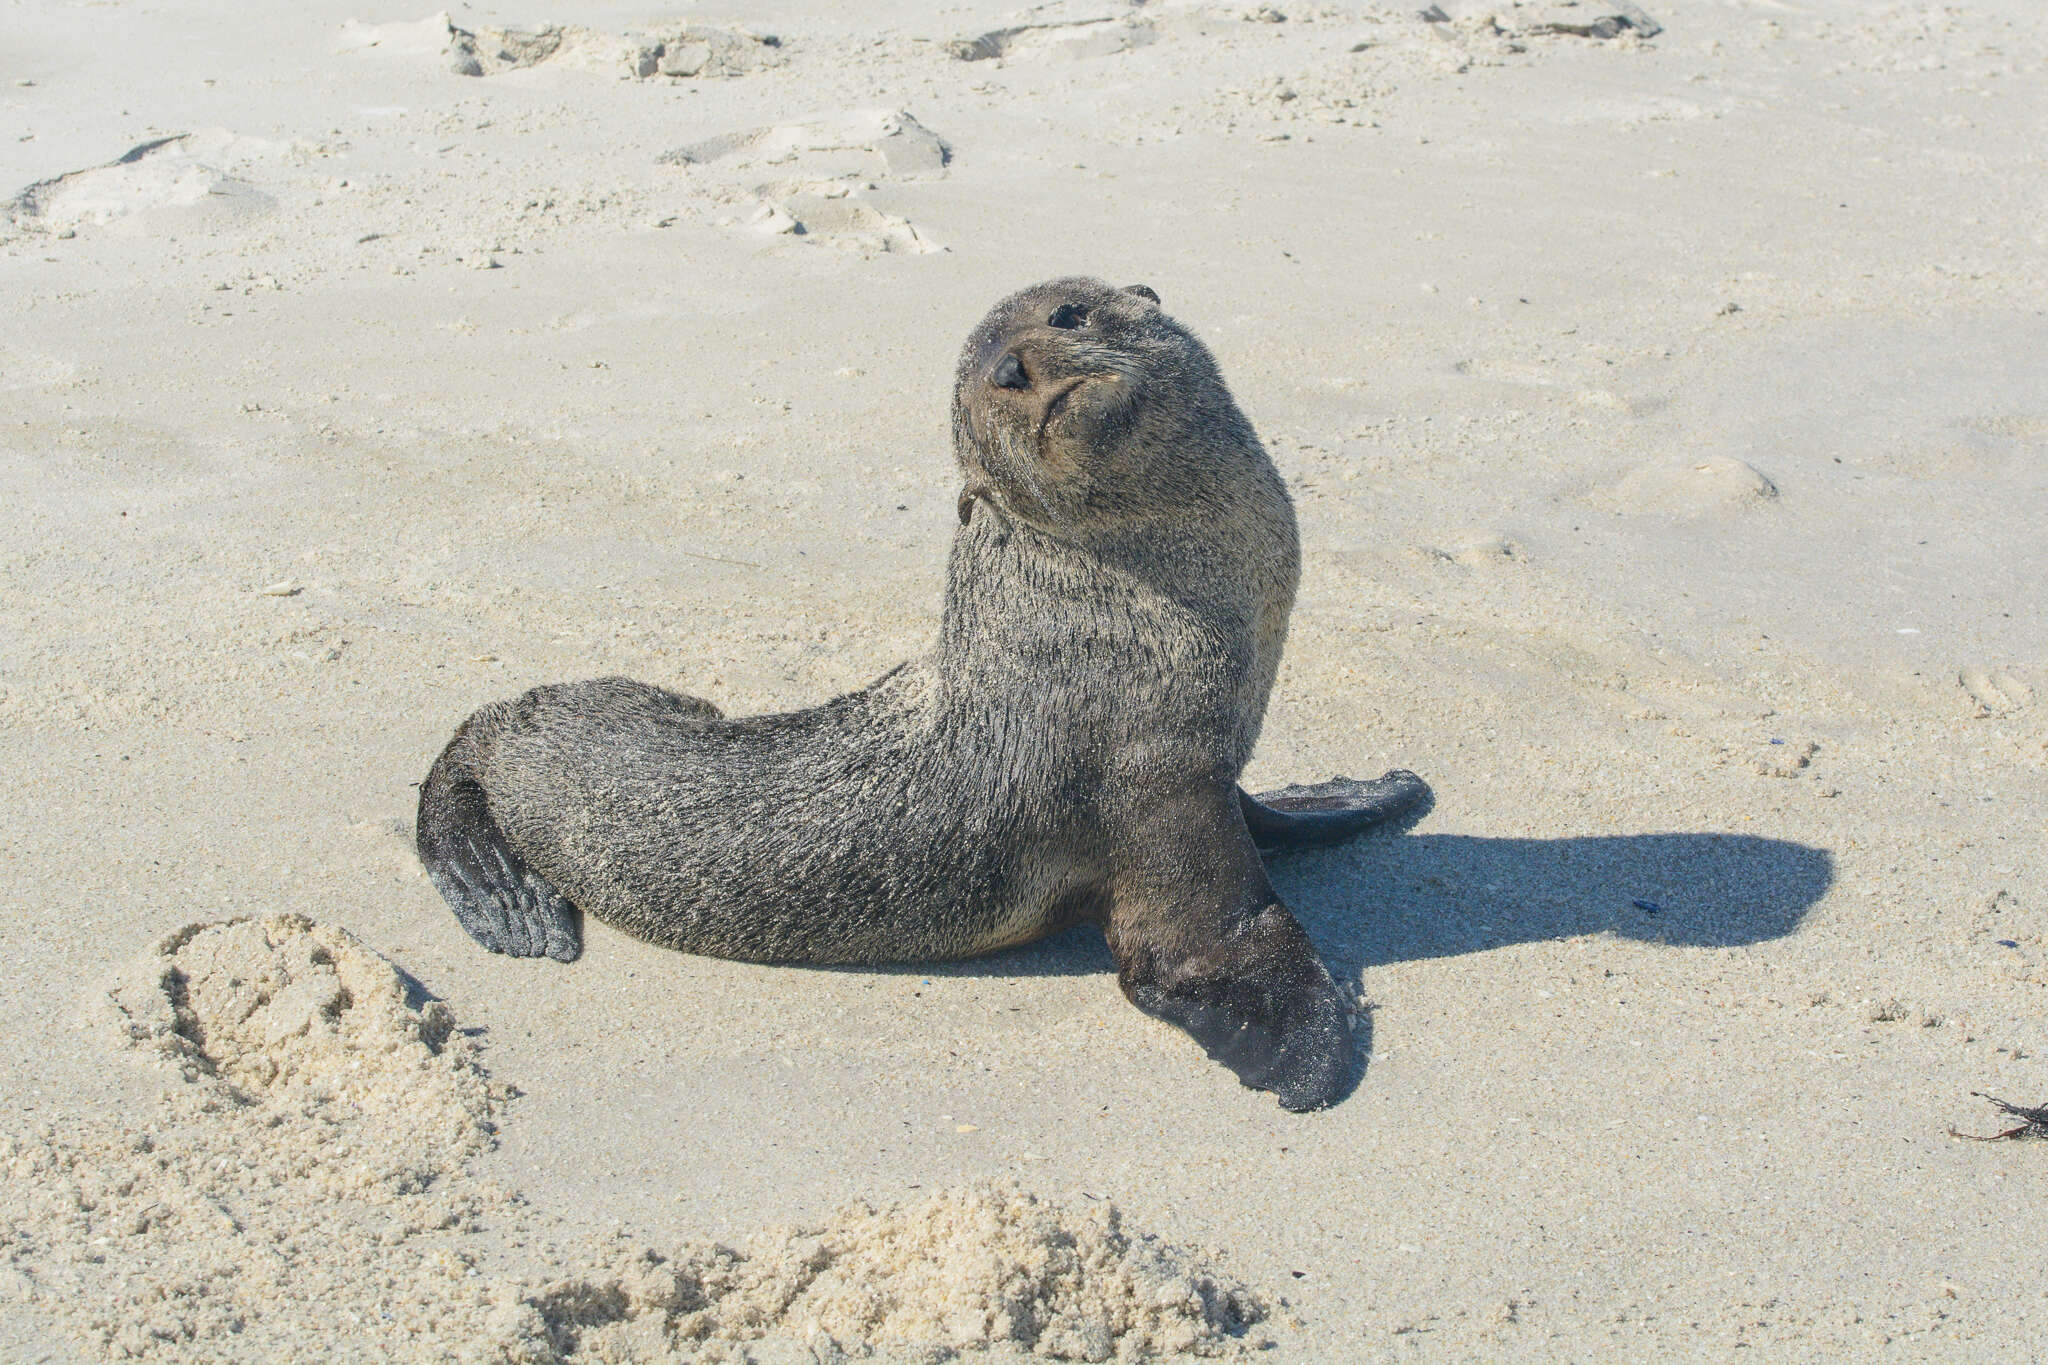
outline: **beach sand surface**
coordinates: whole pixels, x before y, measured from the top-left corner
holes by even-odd
[[[1960,1140],[2014,1126],[1979,1094],[2048,1105],[2048,270],[2048,19],[2032,1],[1666,0],[1658,4],[959,4],[420,7],[20,2],[0,41],[0,755],[0,1034],[0,1359],[806,1359],[1251,1351],[1276,1360],[2031,1359],[2048,1339],[2048,1145]],[[956,346],[991,302],[1032,280],[1076,272],[1149,285],[1212,349],[1297,500],[1305,571],[1250,787],[1412,768],[1436,793],[1421,822],[1273,866],[1274,879],[1359,1007],[1365,1071],[1332,1110],[1288,1115],[1125,1002],[1092,928],[967,964],[863,971],[749,966],[658,951],[592,922],[576,964],[492,957],[467,940],[411,854],[415,784],[466,713],[538,683],[619,673],[706,696],[732,715],[814,705],[926,648],[956,516],[946,411]]]

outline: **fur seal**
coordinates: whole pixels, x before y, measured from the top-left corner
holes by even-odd
[[[1070,277],[1030,287],[998,303],[966,340],[951,406],[954,450],[963,478],[938,640],[927,655],[808,711],[727,719],[710,702],[619,677],[544,687],[480,709],[461,725],[421,785],[416,847],[431,878],[475,940],[497,953],[575,959],[582,911],[649,942],[695,953],[762,962],[871,963],[963,958],[1026,942],[1084,920],[1102,925],[1123,992],[1142,1010],[1183,1028],[1249,1086],[1270,1090],[1291,1111],[1326,1106],[1346,1090],[1354,1064],[1346,1006],[1306,934],[1269,885],[1261,855],[1326,844],[1418,806],[1428,788],[1406,771],[1249,796],[1236,784],[1260,730],[1296,590],[1300,557],[1293,509],[1282,480],[1202,343],[1163,312],[1153,290]]]

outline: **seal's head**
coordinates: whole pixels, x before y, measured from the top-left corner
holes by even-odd
[[[978,498],[1056,535],[1105,530],[1136,519],[1155,519],[1220,494],[1220,483],[1249,475],[1268,463],[1255,435],[1231,398],[1206,347],[1162,311],[1157,293],[1142,285],[1118,288],[1090,278],[1057,279],[1025,289],[996,305],[967,339],[957,373],[953,407],[954,447],[966,482],[958,505],[964,523]]]

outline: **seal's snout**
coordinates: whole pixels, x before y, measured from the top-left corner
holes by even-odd
[[[1021,391],[1030,388],[1030,378],[1017,354],[1012,351],[1004,354],[996,363],[990,373],[990,382],[1000,388]]]

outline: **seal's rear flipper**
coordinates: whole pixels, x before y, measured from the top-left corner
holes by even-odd
[[[1399,816],[1423,814],[1427,809],[1432,795],[1426,783],[1410,771],[1392,770],[1376,780],[1355,780],[1340,776],[1318,784],[1295,784],[1253,797],[1239,790],[1239,803],[1248,829],[1261,855],[1329,846]]]
[[[518,957],[547,956],[563,962],[575,961],[580,952],[580,912],[522,860],[490,813],[484,792],[475,781],[456,775],[450,756],[461,742],[460,735],[423,782],[416,838],[417,850],[428,874],[470,936],[487,949]]]

